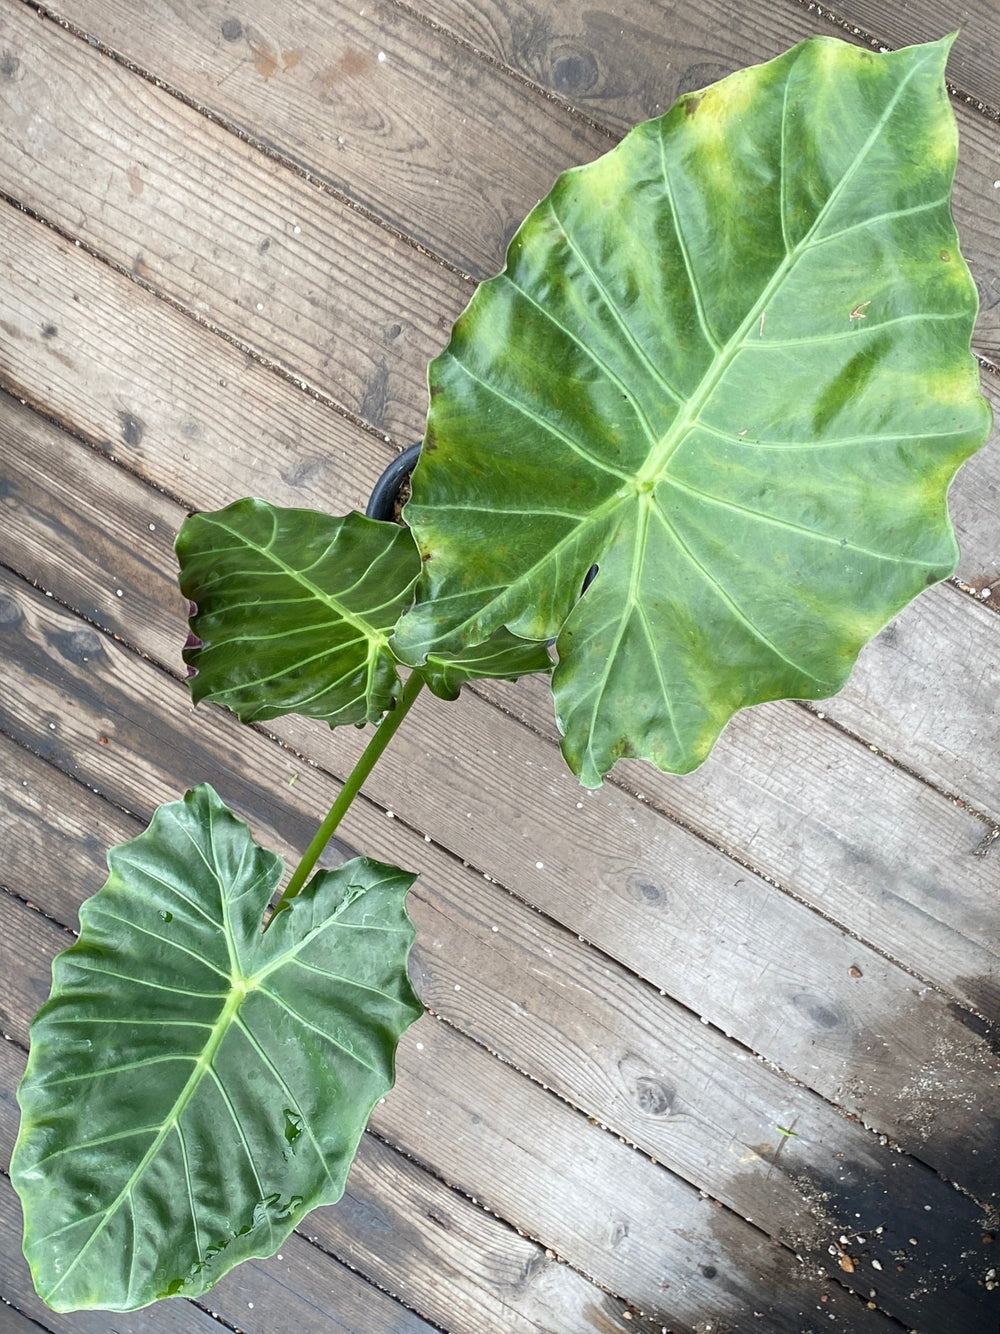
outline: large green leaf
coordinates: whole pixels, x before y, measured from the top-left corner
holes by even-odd
[[[860,648],[911,597],[952,570],[958,553],[946,512],[946,491],[957,466],[984,440],[990,422],[969,348],[977,295],[959,250],[948,204],[958,142],[942,76],[950,40],[884,55],[818,37],[680,101],[595,163],[563,174],[515,235],[503,273],[480,287],[429,374],[431,401],[426,440],[406,511],[425,564],[418,605],[401,624],[393,644],[407,662],[487,637],[499,624],[528,639],[559,635],[554,690],[567,761],[593,787],[621,755],[644,755],[666,770],[685,772],[702,761],[733,711],[778,696],[822,698],[842,686]],[[581,600],[580,583],[592,561],[601,571]]]
[[[338,1199],[370,1110],[392,1084],[397,1039],[422,1010],[407,980],[406,959],[414,934],[403,903],[413,875],[363,858],[318,874],[262,934],[262,916],[281,875],[281,859],[255,845],[248,830],[206,785],[159,809],[147,831],[109,853],[110,879],[82,908],[80,940],[54,961],[52,995],[34,1021],[28,1067],[19,1092],[23,1118],[10,1173],[24,1205],[25,1249],[40,1296],[55,1309],[133,1310],[163,1296],[201,1294],[243,1258],[270,1255],[309,1209]]]
[[[401,685],[389,638],[401,613],[411,604],[421,558],[407,529],[354,514],[338,519],[313,510],[281,508],[249,498],[217,512],[196,514],[184,522],[177,539],[181,589],[192,602],[191,637],[183,655],[192,672],[190,686],[195,702],[207,699],[227,705],[246,723],[293,712],[324,719],[331,725],[376,722],[397,700]],[[484,643],[434,655],[420,670],[432,692],[453,700],[465,681],[485,677],[512,679],[534,672],[550,672],[552,665],[545,645],[520,639],[501,628]]]
[[[183,524],[177,539],[181,589],[196,607],[191,620],[193,639],[184,656],[194,672],[190,685],[195,702],[208,699],[225,704],[246,722],[294,712],[324,719],[332,725],[376,722],[398,696],[401,684],[387,641],[402,610],[409,605],[421,562],[407,530],[354,513],[338,519],[313,510],[281,508],[248,498],[217,512],[195,514]]]

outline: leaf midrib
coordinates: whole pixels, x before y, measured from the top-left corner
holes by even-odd
[[[389,633],[376,628],[346,607],[335,595],[324,590],[274,553],[270,547],[263,547],[244,534],[216,518],[212,521],[222,530],[234,538],[244,547],[256,552],[328,606],[367,641],[368,647],[366,655],[366,683],[362,697],[367,701],[369,711],[375,691],[375,676],[378,660],[385,655],[394,666],[397,660],[389,647]],[[381,610],[392,602],[381,604],[373,610]],[[355,587],[364,579],[363,574],[351,587]],[[375,563],[371,561],[366,569],[366,575]],[[406,590],[402,590],[400,601],[404,600]]]
[[[690,429],[697,424],[697,419],[745,343],[746,338],[799,260],[813,245],[818,231],[863,163],[884,129],[909,83],[925,61],[912,65],[898,85],[879,119],[873,127],[865,142],[826,199],[809,228],[791,250],[786,249],[785,257],[743,320],[713,360],[697,388],[649,456],[645,465],[636,476],[637,489],[644,489],[655,484]],[[780,166],[783,234],[784,230],[783,190],[785,177],[785,154],[782,140]],[[791,69],[785,91],[786,97],[791,80]],[[672,217],[677,213],[672,206]]]
[[[269,547],[260,545],[247,536],[216,518],[214,522],[216,526],[236,539],[240,546],[255,551],[264,559],[269,561],[319,600],[325,603],[374,647],[373,654],[388,647],[388,634],[375,627],[351,610],[333,594],[326,591],[305,575],[303,571],[296,569],[283,560]],[[373,610],[381,610],[388,603],[384,603]],[[375,562],[371,562],[367,568],[367,574]],[[361,582],[362,576],[354,586]]]
[[[48,1292],[49,1298],[55,1295],[132,1192],[172,1131],[180,1131],[181,1117],[206,1074],[212,1073],[213,1062],[247,995],[277,969],[292,960],[319,935],[339,919],[340,914],[376,886],[368,886],[354,898],[342,900],[328,916],[301,939],[291,944],[253,974],[245,974],[233,949],[233,935],[228,913],[228,905],[223,894],[224,934],[234,971],[239,970],[240,977],[233,976],[225,1003],[188,1078],[148,1148],[111,1204],[97,1216],[100,1221],[59,1279]]]
[[[99,1215],[101,1220],[56,1283],[48,1291],[46,1300],[51,1300],[69,1277],[129,1196],[159,1151],[168,1136],[178,1125],[185,1109],[211,1065],[247,992],[245,985],[232,985],[224,1006],[200,1054],[196,1059],[194,1068],[151,1144],[113,1202]]]

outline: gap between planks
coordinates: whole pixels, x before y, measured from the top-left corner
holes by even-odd
[[[117,44],[132,42],[145,43],[141,60],[136,61],[144,71],[151,68],[161,50],[149,44],[144,34],[136,30],[126,30],[123,26],[124,20],[115,21],[117,16],[109,12],[101,0],[66,0],[58,21],[62,23],[72,23],[82,27],[83,16],[86,15],[86,25],[92,28],[97,24],[110,29],[111,42],[107,42],[104,37],[88,39],[108,45],[117,52]],[[727,67],[746,63],[750,60],[766,58],[774,53],[763,36],[759,23],[750,28],[741,31],[738,41],[728,34],[728,25],[721,25],[712,35],[711,40],[717,44],[721,42],[726,49],[716,53],[716,58]],[[509,74],[515,74],[526,82],[515,85],[533,95],[536,101],[547,107],[550,99],[554,95],[551,89],[543,85],[528,71],[521,70],[516,60],[511,58],[512,53],[507,53],[508,58],[504,64],[496,68],[482,55],[477,54],[476,58],[484,70],[489,70],[494,82],[501,69],[507,76],[507,90],[509,95],[513,81]],[[813,33],[814,26],[804,23],[807,14],[797,3],[793,3],[789,9],[771,13],[768,18],[780,31],[781,39],[787,41],[789,37],[801,37]],[[396,7],[397,14],[406,16],[415,31],[423,30],[428,37],[440,34],[454,49],[457,39],[465,39],[452,6],[452,21],[449,25],[439,24],[429,28],[425,20],[418,18],[409,19],[409,14],[421,12],[412,6]],[[318,158],[325,170],[336,176],[338,171],[326,159],[327,152],[319,137],[310,138],[307,132],[302,148]],[[480,259],[472,264],[468,256],[461,258],[456,266],[461,272],[474,266],[481,277],[495,266],[498,257],[494,246],[491,258],[486,258],[485,269],[481,261],[483,257],[480,250]],[[457,256],[447,256],[445,247],[436,243],[437,239],[428,232],[426,236],[417,238],[421,245],[429,245],[432,252],[452,264]],[[959,164],[958,186],[960,195],[971,188],[972,179],[968,177],[965,159],[970,151],[966,142],[966,152]],[[229,89],[221,98],[226,106],[236,106],[235,114],[241,120],[253,119],[251,108],[238,102],[233,103]],[[620,135],[624,125],[628,125],[638,119],[634,108],[628,114],[618,117],[613,126],[609,127],[616,135]],[[645,77],[650,73],[642,66],[651,56],[638,45],[634,54]],[[384,217],[388,206],[374,202],[380,191],[376,188],[370,206],[375,215]],[[575,162],[580,155],[570,159],[564,154],[553,162],[551,176],[559,169],[566,166],[571,160]],[[167,79],[149,74],[154,83],[173,85],[177,80],[177,71]],[[424,68],[432,68],[434,60],[441,60],[440,54],[429,55],[423,52]],[[204,112],[205,108],[204,100],[185,91],[185,95]],[[300,29],[312,21],[302,10],[296,16]],[[179,42],[179,48],[185,48],[201,40],[188,33],[187,40]],[[203,58],[210,66],[214,59],[214,52],[207,49],[202,52]],[[411,236],[422,230],[427,231],[426,225],[422,223],[418,226],[408,228]],[[987,271],[985,263],[988,252],[976,266],[984,275]],[[536,183],[530,203],[544,191]],[[221,77],[212,91],[218,96],[219,89],[228,74]],[[460,45],[459,50],[478,53],[480,48],[474,45],[470,48]],[[565,101],[561,101],[558,105],[564,116],[569,114]],[[592,156],[601,150],[602,144],[594,144],[589,151]],[[478,199],[489,193],[482,186],[473,198]],[[179,76],[182,82],[194,76],[189,70]],[[657,33],[656,45],[662,47],[665,43],[661,34]],[[369,26],[365,31],[379,32],[378,28],[372,28],[372,21],[364,20]],[[134,53],[121,53],[125,59],[134,60]],[[212,108],[212,113],[217,119],[220,114],[216,108]],[[315,98],[311,88],[304,96]],[[304,90],[298,89],[298,97],[302,101]],[[437,95],[437,90],[427,89],[431,96]],[[468,118],[474,125],[477,119],[474,115]],[[965,126],[967,139],[972,127]],[[163,51],[166,60],[170,60],[172,56]],[[960,197],[958,206],[964,210],[964,205]],[[417,44],[411,39],[407,49]],[[639,108],[638,118],[642,118],[643,108]],[[706,34],[698,33],[702,40],[706,40]],[[503,233],[509,230],[509,226],[500,228]],[[822,27],[830,26],[828,21],[823,21]],[[442,108],[441,115],[451,114]],[[249,13],[253,16],[255,12],[251,6]],[[424,5],[425,10],[434,5]],[[314,33],[317,43],[320,38]],[[556,138],[565,138],[561,133]],[[465,11],[457,11],[464,16]],[[426,64],[429,59],[432,65]],[[265,17],[275,17],[271,14]],[[280,132],[276,138],[281,138]],[[682,31],[681,36],[687,35]],[[661,110],[666,108],[657,106]]]

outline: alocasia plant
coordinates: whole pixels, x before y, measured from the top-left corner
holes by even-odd
[[[480,287],[430,372],[430,414],[405,528],[352,515],[340,518],[248,500],[188,520],[177,539],[182,588],[193,603],[188,658],[194,698],[221,701],[246,722],[295,711],[336,724],[379,725],[269,917],[282,867],[206,786],[159,810],[147,832],[110,853],[110,880],[82,910],[80,941],[55,961],[52,995],[35,1020],[12,1177],[25,1205],[25,1248],[40,1295],[56,1309],[133,1309],[163,1296],[200,1294],[239,1260],[273,1252],[309,1208],[337,1199],[372,1103],[391,1085],[396,1042],[420,1010],[405,973],[412,932],[402,903],[412,875],[362,858],[312,875],[321,851],[424,684],[447,700],[471,679],[549,671],[555,638],[554,692],[567,762],[592,787],[622,755],[640,755],[675,773],[695,768],[736,709],[776,697],[821,698],[841,686],[861,646],[919,590],[951,573],[958,555],[945,500],[956,467],[985,440],[990,421],[969,347],[977,294],[959,250],[949,204],[957,141],[942,74],[950,40],[879,56],[831,39],[817,39],[683,99],[593,164],[564,173],[514,237],[503,273]]]

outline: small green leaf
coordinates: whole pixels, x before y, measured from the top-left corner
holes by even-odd
[[[502,625],[529,640],[559,635],[553,688],[567,762],[590,787],[623,755],[643,756],[669,772],[698,766],[735,710],[776,697],[821,698],[841,688],[861,646],[914,595],[953,570],[958,551],[947,515],[946,492],[958,465],[984,442],[991,421],[969,345],[978,296],[959,249],[949,205],[958,141],[942,73],[951,39],[884,55],[817,37],[770,61],[684,97],[664,116],[636,127],[611,153],[563,175],[514,236],[503,273],[480,286],[429,373],[432,405],[406,514],[425,564],[418,600],[393,639],[398,654],[413,664],[485,639]],[[595,562],[600,572],[582,599],[581,580]]]
[[[429,654],[424,665],[417,669],[425,679],[431,691],[442,699],[453,700],[458,697],[462,685],[470,680],[487,678],[513,680],[534,673],[550,673],[553,666],[546,643],[519,639],[501,627],[486,643],[440,655]]]
[[[32,1024],[29,1064],[18,1093],[23,1117],[10,1171],[25,1208],[24,1248],[39,1294],[55,1310],[133,1310],[164,1296],[200,1294],[247,1257],[270,1255],[310,1209],[337,1200],[371,1109],[392,1085],[397,1039],[422,1010],[405,973],[413,931],[403,903],[413,875],[363,858],[317,874],[262,933],[261,918],[281,876],[281,859],[254,844],[247,828],[206,785],[157,811],[147,831],[109,853],[110,879],[82,908],[80,940],[54,961],[52,994]]]
[[[183,524],[177,540],[181,589],[196,607],[191,622],[193,641],[183,655],[194,673],[190,685],[194,701],[209,699],[227,705],[244,723],[294,712],[323,719],[331,725],[375,723],[396,699],[402,686],[387,642],[401,612],[410,605],[420,562],[410,534],[398,525],[370,520],[356,513],[337,519],[312,510],[280,508],[248,498],[217,512],[196,514]]]

